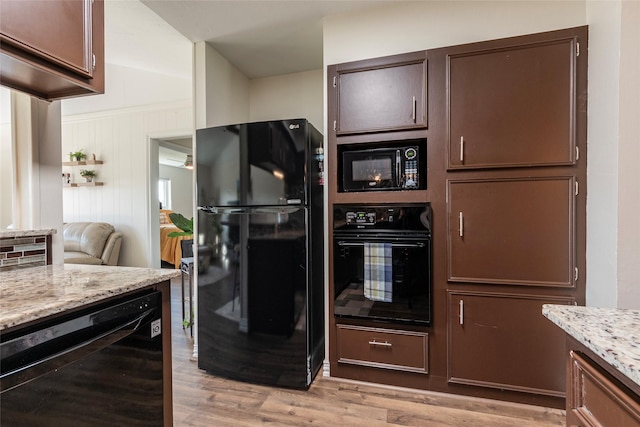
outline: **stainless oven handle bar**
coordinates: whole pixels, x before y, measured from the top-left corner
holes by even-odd
[[[392,243],[392,247],[407,248],[422,248],[426,245],[423,243]],[[337,243],[340,246],[364,246],[364,242],[343,242],[341,241]]]

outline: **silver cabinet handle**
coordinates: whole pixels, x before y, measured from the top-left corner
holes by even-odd
[[[383,342],[376,341],[374,338],[373,340],[372,340],[368,342],[370,346],[371,345],[380,347],[391,348],[392,346],[392,344],[387,341]]]
[[[463,213],[461,212],[459,212],[459,237],[463,237],[464,233],[464,224]]]
[[[462,325],[464,324],[464,303],[462,299],[459,302],[459,324]]]
[[[464,163],[464,139],[462,135],[460,138],[460,162],[463,163]]]
[[[417,116],[416,111],[417,109],[416,98],[414,95],[412,98],[412,119],[415,124],[417,121]]]

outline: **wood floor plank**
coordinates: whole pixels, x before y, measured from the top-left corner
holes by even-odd
[[[329,400],[319,399],[314,395],[308,393],[302,394],[272,393],[267,399],[261,409],[267,408],[271,405],[284,405],[291,408],[306,408],[311,409],[334,416],[345,417],[355,417],[364,421],[385,421],[387,418],[387,409],[358,404],[354,404],[350,402],[342,402],[338,400]]]
[[[199,369],[196,361],[192,360],[193,342],[188,331],[182,328],[180,302],[180,278],[172,280],[172,327],[173,393],[174,427],[218,427],[291,426],[397,427],[406,426],[451,427],[553,427],[565,426],[564,411],[492,400],[384,386],[345,380],[317,377],[308,391],[292,390],[238,382],[210,375]]]

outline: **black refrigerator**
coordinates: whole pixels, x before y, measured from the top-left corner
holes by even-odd
[[[198,253],[201,267],[197,273],[198,367],[212,374],[243,381],[300,389],[308,388],[322,364],[324,357],[324,293],[323,214],[324,156],[321,134],[305,119],[248,123],[200,129],[196,133],[196,170]]]

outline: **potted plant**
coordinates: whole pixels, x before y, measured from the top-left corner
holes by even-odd
[[[194,227],[193,222],[193,218],[188,219],[179,213],[170,213],[169,216],[173,224],[182,231],[180,232],[172,232],[167,235],[169,237],[190,236],[193,236],[193,229]]]
[[[94,170],[89,170],[83,169],[80,171],[80,175],[84,178],[86,182],[92,182],[96,174]]]
[[[87,156],[83,151],[82,149],[75,152],[71,152],[69,153],[69,157],[70,161],[81,161],[86,159],[88,157]]]

